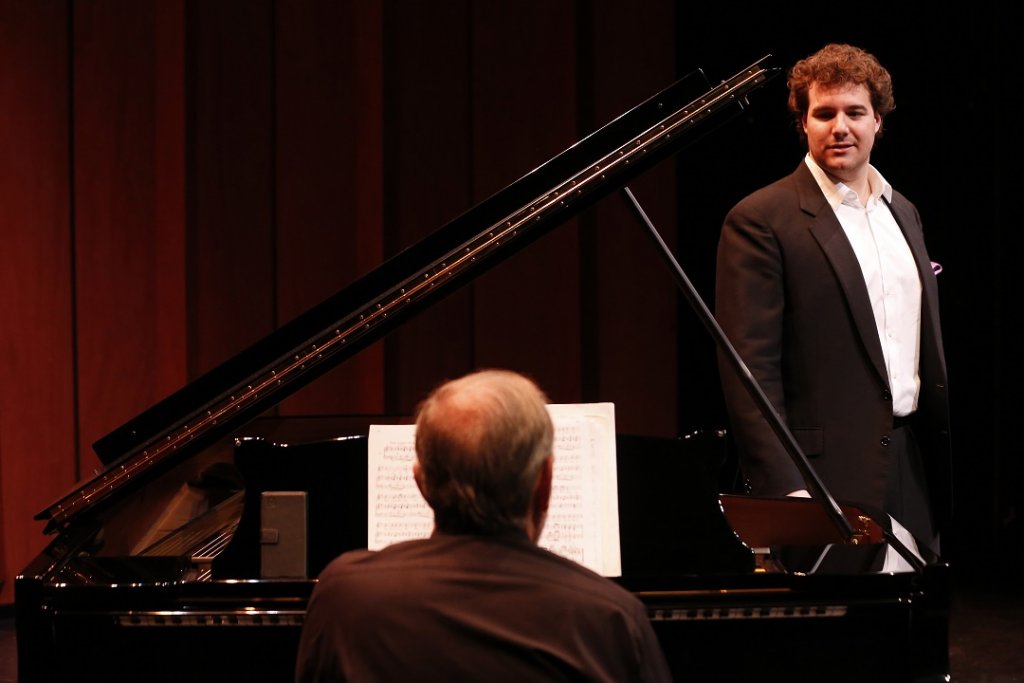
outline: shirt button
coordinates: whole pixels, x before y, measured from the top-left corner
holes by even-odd
[[[880,442],[883,447],[887,447],[891,444],[891,440],[889,436],[883,436],[880,441]]]

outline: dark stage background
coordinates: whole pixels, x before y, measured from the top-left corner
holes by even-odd
[[[1017,442],[1020,371],[1014,318],[1020,298],[1015,261],[1020,240],[1014,203],[1022,178],[1015,137],[1022,81],[1009,17],[981,2],[953,14],[904,10],[879,16],[816,5],[806,14],[790,3],[753,10],[671,2],[326,0],[0,0],[0,221],[3,267],[0,271],[0,602],[12,601],[13,577],[47,541],[33,516],[100,467],[90,444],[147,408],[695,68],[716,83],[767,54],[780,69],[831,41],[851,41],[875,53],[894,75],[897,103],[873,162],[922,212],[932,258],[944,266],[940,282],[953,403],[958,523],[945,547],[961,581],[1008,577],[1021,560],[1021,466]],[[281,417],[406,415],[437,381],[483,366],[512,367],[537,378],[555,402],[614,401],[619,431],[666,436],[725,426],[711,342],[621,197],[614,194],[438,304],[273,410]],[[718,228],[726,211],[739,197],[795,168],[802,151],[785,109],[784,77],[755,92],[743,114],[630,184],[709,306]]]

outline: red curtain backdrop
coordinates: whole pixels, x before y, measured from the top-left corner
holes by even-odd
[[[90,445],[138,413],[233,355],[566,148],[593,129],[671,83],[675,79],[672,2],[649,3],[651,30],[603,51],[596,47],[624,21],[627,10],[560,3],[447,3],[236,0],[217,2],[106,0],[26,3],[0,1],[3,183],[0,189],[4,247],[0,427],[1,603],[13,600],[13,577],[48,540],[33,516],[102,468]],[[480,366],[508,366],[536,376],[555,401],[615,400],[622,424],[639,432],[676,433],[674,333],[677,300],[667,278],[658,297],[642,297],[643,279],[632,281],[629,272],[652,273],[658,261],[618,204],[606,214],[590,211],[462,289],[276,407],[277,416],[407,415],[432,384]],[[674,176],[670,167],[642,180],[664,220],[672,219]],[[608,273],[592,259],[611,263],[624,254],[630,262]]]
[[[34,4],[3,2],[0,25],[0,91],[0,152],[3,170],[0,176],[0,224],[3,236],[3,266],[0,270],[0,498],[2,601],[12,602],[13,577],[42,545],[41,529],[31,521],[41,502],[55,496],[78,478],[74,280],[74,248],[71,228],[70,135],[68,9],[65,3],[49,2]]]

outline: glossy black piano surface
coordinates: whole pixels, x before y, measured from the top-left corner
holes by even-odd
[[[74,680],[137,681],[290,681],[305,605],[318,572],[335,554],[366,545],[366,427],[331,429],[332,438],[279,438],[263,431],[260,414],[432,302],[433,290],[447,290],[500,260],[682,146],[688,137],[735,108],[774,72],[758,63],[719,85],[693,94],[692,79],[671,86],[271,335],[98,441],[95,446],[106,470],[39,514],[53,540],[15,580],[19,682],[28,683]],[[919,571],[886,575],[864,569],[885,544],[836,546],[844,567],[808,573],[777,566],[774,555],[744,545],[724,514],[721,493],[734,493],[725,434],[709,430],[674,439],[619,435],[617,457],[623,585],[643,599],[678,680],[727,681],[748,678],[795,681],[945,680],[948,670],[949,567],[934,557]],[[263,577],[260,507],[263,492],[306,492],[305,577],[284,579]]]

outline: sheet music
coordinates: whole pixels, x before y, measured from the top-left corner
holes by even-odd
[[[552,404],[547,406],[555,427],[553,487],[548,516],[539,545],[581,564],[605,576],[621,576],[614,415],[614,403]],[[399,541],[430,536],[433,526],[433,513],[416,488],[413,476],[415,425],[372,425],[368,434],[368,548],[378,549]]]

